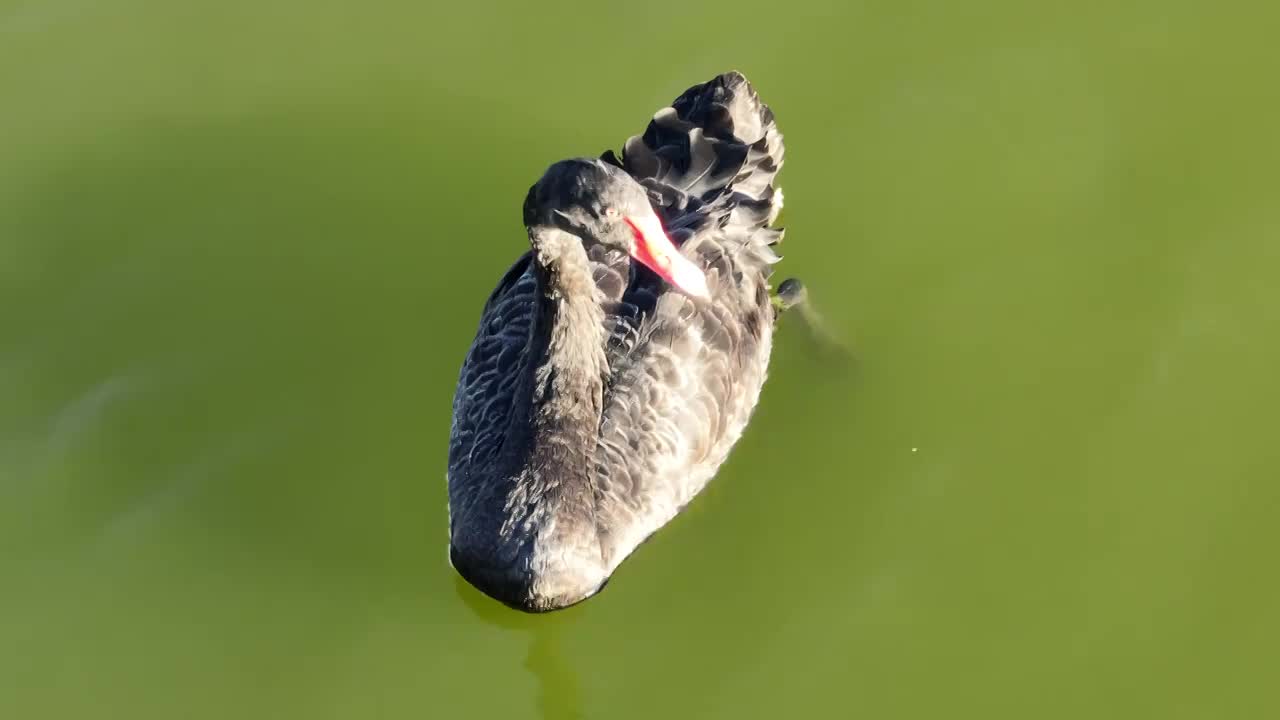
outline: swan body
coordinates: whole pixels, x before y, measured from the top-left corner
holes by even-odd
[[[771,228],[783,201],[773,181],[782,164],[783,144],[772,113],[741,74],[728,73],[691,88],[655,115],[643,135],[628,139],[621,154],[556,162],[530,190],[523,209],[531,247],[505,274],[484,305],[475,339],[464,360],[454,401],[448,463],[451,563],[464,578],[486,594],[515,608],[536,613],[566,607],[594,595],[639,544],[673,518],[711,479],[741,435],[756,405],[766,376],[775,319],[768,283],[782,231]]]

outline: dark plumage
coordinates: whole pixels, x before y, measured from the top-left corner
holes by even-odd
[[[783,202],[772,182],[782,163],[783,145],[771,113],[741,74],[729,73],[692,88],[655,115],[643,136],[630,138],[619,160],[614,154],[557,163],[531,188],[523,210],[532,248],[509,269],[485,304],[477,334],[463,365],[454,401],[448,468],[452,564],[468,581],[490,596],[524,611],[546,611],[568,606],[594,594],[636,546],[671,519],[706,485],[743,431],[765,380],[775,317],[767,285],[781,231],[769,228]],[[664,257],[655,212],[675,247]]]

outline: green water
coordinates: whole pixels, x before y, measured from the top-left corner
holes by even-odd
[[[459,3],[445,11],[410,2],[0,0],[0,716],[8,718],[295,718],[1263,718],[1280,713],[1277,554],[1280,464],[1276,429],[1280,248],[1280,12],[1204,2],[1136,2],[1073,6],[991,1],[587,4]],[[785,274],[804,278],[834,328],[857,348],[857,369],[841,373],[815,357],[798,325],[780,331],[771,379],[752,426],[710,490],[626,564],[602,596],[560,615],[527,618],[496,606],[457,581],[446,563],[445,451],[453,380],[485,294],[525,243],[518,215],[525,190],[551,160],[615,147],[683,88],[732,67],[744,70],[775,109],[788,142]]]

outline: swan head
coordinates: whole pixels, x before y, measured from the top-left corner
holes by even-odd
[[[603,245],[624,252],[688,295],[705,298],[709,296],[705,274],[694,262],[681,253],[666,233],[644,187],[623,170],[601,160],[575,159],[554,163],[529,191],[524,206],[524,221],[530,232],[530,238],[540,257],[557,257],[566,234],[579,242]]]

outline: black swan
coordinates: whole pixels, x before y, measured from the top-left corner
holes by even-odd
[[[783,143],[771,113],[742,74],[732,72],[693,87],[655,115],[643,135],[627,140],[622,154],[555,162],[530,190],[523,207],[531,248],[507,271],[484,306],[476,336],[463,364],[454,400],[448,463],[451,565],[483,593],[517,609],[538,613],[570,606],[597,593],[622,561],[642,542],[674,517],[707,484],[742,433],[757,403],[766,374],[779,301],[770,296],[769,280],[782,230],[770,228],[782,206],[782,194],[772,186],[783,161]]]

